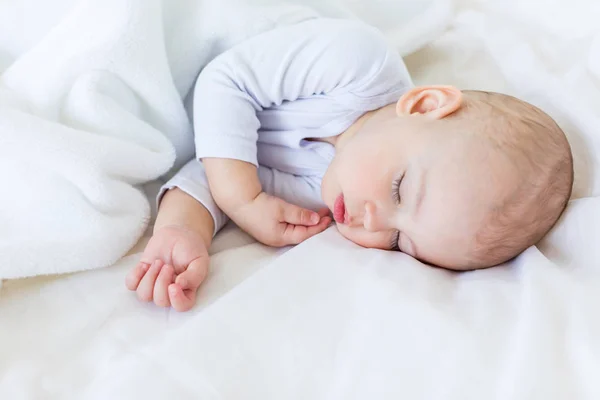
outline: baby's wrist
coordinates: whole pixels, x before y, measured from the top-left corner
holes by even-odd
[[[178,188],[174,188],[167,191],[163,197],[159,207],[158,214],[154,225],[153,234],[167,229],[180,231],[185,230],[193,231],[199,234],[202,238],[206,247],[210,246],[214,230],[214,221],[212,216],[205,206],[189,195]]]

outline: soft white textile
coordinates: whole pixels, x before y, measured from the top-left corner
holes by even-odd
[[[539,246],[530,249],[508,266],[459,275],[429,268],[401,254],[362,249],[342,239],[333,228],[282,255],[278,252],[253,243],[239,248],[249,240],[230,228],[216,239],[211,274],[203,289],[201,304],[190,313],[178,314],[139,304],[123,286],[123,277],[139,256],[132,255],[112,267],[61,277],[10,281],[0,293],[0,398],[15,399],[261,399],[408,399],[597,400],[600,396],[600,245],[600,64],[599,4],[595,1],[493,0],[460,2],[450,30],[425,49],[406,58],[416,83],[453,83],[465,88],[503,90],[523,97],[549,110],[565,128],[575,151],[577,179],[573,201],[561,222]]]
[[[191,158],[193,151],[191,127],[182,102],[201,68],[216,55],[243,39],[276,26],[298,22],[320,13],[327,16],[352,17],[348,9],[336,1],[231,0],[91,0],[48,2],[27,0],[0,3],[0,67],[6,68],[0,77],[0,179],[3,189],[0,204],[0,279],[91,269],[110,265],[126,253],[138,240],[146,229],[150,216],[150,205],[140,186],[161,176]],[[444,26],[444,19],[415,32],[413,23],[433,9],[435,15],[445,15],[447,0],[401,2],[404,6],[389,6],[387,12],[397,13],[401,26],[413,27],[406,39],[417,38],[420,44]]]

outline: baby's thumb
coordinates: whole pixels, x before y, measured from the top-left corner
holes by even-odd
[[[284,222],[295,225],[313,226],[318,224],[321,218],[319,214],[313,211],[306,209],[300,207],[295,205],[290,204],[282,200],[281,202],[282,206],[282,218],[281,222]]]
[[[183,290],[196,290],[205,279],[208,271],[208,257],[199,257],[191,262],[186,270],[180,274],[176,278],[174,282],[180,285]]]
[[[187,269],[176,277],[175,282],[169,286],[169,297],[172,307],[176,310],[181,312],[190,310],[194,305],[196,301],[196,296],[198,288],[207,275],[208,267],[208,257],[199,257],[190,263]]]

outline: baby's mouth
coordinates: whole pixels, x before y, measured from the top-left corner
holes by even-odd
[[[334,203],[333,209],[333,213],[334,219],[337,223],[342,224],[347,223],[348,218],[347,211],[345,205],[344,198],[343,194],[340,194],[336,199]]]

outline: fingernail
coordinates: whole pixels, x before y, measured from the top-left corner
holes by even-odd
[[[171,295],[176,295],[177,293],[177,291],[175,287],[171,287],[170,286],[169,291]]]
[[[314,214],[314,212],[311,217],[311,222],[314,223],[318,223],[320,219],[320,216],[318,214]]]
[[[145,263],[142,263],[142,270],[146,272],[149,268],[149,265]]]

